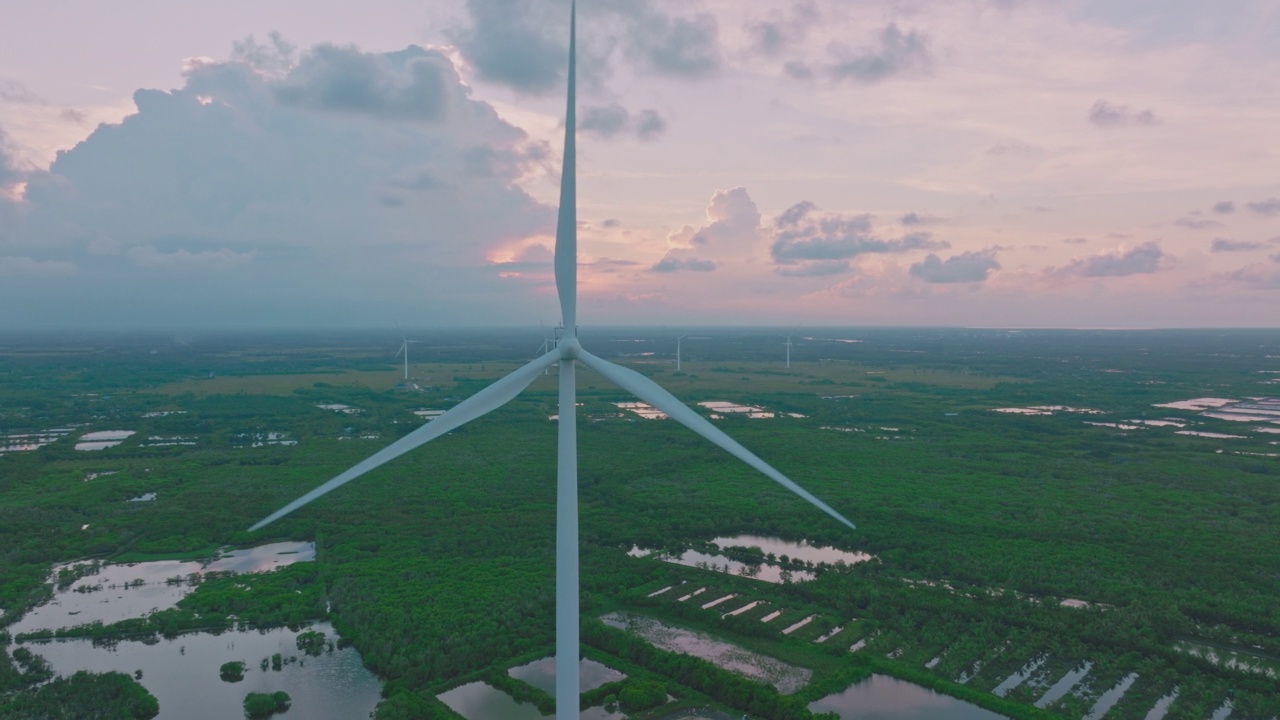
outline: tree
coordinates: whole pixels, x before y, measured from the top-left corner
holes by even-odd
[[[240,661],[233,661],[222,664],[220,668],[220,676],[223,681],[230,682],[238,682],[243,680],[245,667],[245,663]]]

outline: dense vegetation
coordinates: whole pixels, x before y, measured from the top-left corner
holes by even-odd
[[[1280,668],[1280,436],[1154,404],[1202,396],[1233,398],[1280,394],[1280,334],[1273,332],[823,331],[796,347],[791,371],[782,369],[772,337],[717,332],[685,358],[685,374],[657,364],[636,365],[687,401],[732,400],[805,416],[761,421],[729,416],[717,424],[859,524],[852,533],[676,425],[621,417],[611,402],[631,399],[588,372],[579,377],[583,613],[590,618],[620,607],[710,631],[816,671],[811,686],[794,697],[587,622],[583,641],[611,665],[687,699],[707,699],[762,717],[807,717],[805,704],[870,671],[892,674],[1018,717],[1082,717],[1096,697],[1134,671],[1140,678],[1107,717],[1141,718],[1157,698],[1179,688],[1169,719],[1207,717],[1230,696],[1234,718],[1271,718],[1280,712],[1280,688],[1274,676],[1222,666],[1177,650],[1181,639],[1238,650]],[[444,408],[508,370],[541,341],[518,346],[479,336],[425,344],[416,371],[426,392],[391,391],[398,377],[385,355],[345,338],[211,338],[178,345],[151,338],[15,339],[0,350],[0,435],[61,428],[138,430],[124,445],[96,453],[76,452],[72,436],[34,451],[0,456],[0,624],[52,593],[45,576],[55,561],[208,554],[221,543],[247,544],[285,538],[316,540],[317,560],[261,576],[207,579],[176,608],[142,620],[78,629],[69,634],[136,638],[239,623],[292,625],[325,616],[387,682],[381,717],[449,717],[434,693],[549,653],[552,639],[555,409],[554,378],[540,379],[516,402],[340,490],[257,535],[243,531],[253,522],[419,424],[411,408]],[[743,531],[872,552],[879,560],[821,572],[813,582],[773,585],[624,555],[632,545],[679,550]],[[731,618],[647,593],[681,579],[710,585],[820,618],[785,640],[755,612]],[[1002,700],[989,693],[1004,677],[1041,655],[1047,681],[1091,660],[1084,688],[1043,710],[1032,707],[1040,675]],[[1175,417],[1192,429],[1244,435],[1245,439],[1217,439],[1084,424]],[[669,341],[602,334],[586,339],[596,354],[670,352]],[[30,697],[39,665],[0,664],[0,698]],[[1099,409],[1103,414],[1007,415],[993,407],[1060,405]],[[143,446],[150,436],[198,438],[196,446]],[[252,438],[274,431],[299,444],[253,446]],[[344,403],[364,412],[346,415],[315,407]],[[842,624],[849,627],[819,646],[817,636]],[[153,491],[154,502],[126,502]],[[1091,606],[1061,607],[1067,597]]]
[[[288,710],[291,704],[291,699],[287,692],[280,691],[272,693],[248,693],[243,703],[246,717],[252,720],[261,720],[278,713],[282,713]]]

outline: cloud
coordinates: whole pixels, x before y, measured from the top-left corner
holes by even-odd
[[[617,102],[603,106],[589,106],[584,109],[577,123],[579,130],[605,137],[611,137],[622,131],[629,122],[629,112]]]
[[[951,257],[944,261],[931,252],[923,261],[911,265],[909,273],[929,283],[961,283],[985,281],[992,270],[999,270],[1001,266],[995,257],[993,248],[988,250],[966,252]]]
[[[847,273],[850,269],[850,264],[848,260],[821,260],[794,266],[780,266],[774,269],[776,274],[786,277],[819,277]]]
[[[901,224],[907,226],[919,226],[939,224],[943,222],[942,218],[925,213],[908,212],[899,219]]]
[[[837,80],[851,80],[864,83],[875,83],[898,75],[927,72],[932,63],[928,37],[914,30],[904,34],[894,23],[890,23],[879,33],[878,46],[854,51],[839,45],[833,45],[830,49],[836,60],[825,70],[830,77]]]
[[[991,146],[985,150],[984,154],[991,157],[1034,158],[1044,155],[1046,151],[1042,146],[1015,141],[1010,141]]]
[[[815,3],[811,1],[794,3],[790,7],[790,16],[785,16],[779,13],[774,13],[769,20],[751,23],[746,26],[747,35],[751,38],[751,51],[772,58],[786,48],[804,40],[810,27],[820,20],[820,13]]]
[[[0,80],[0,100],[14,104],[23,104],[42,105],[46,104],[44,100],[33,92],[24,84],[15,80]]]
[[[24,177],[25,173],[19,170],[16,163],[7,150],[8,139],[4,130],[0,127],[0,192],[8,186],[19,181]],[[0,193],[0,203],[5,202],[3,193]]]
[[[1246,207],[1253,212],[1262,215],[1270,217],[1280,214],[1280,198],[1274,197],[1259,201],[1246,203]]]
[[[215,250],[193,252],[185,249],[181,249],[165,252],[148,245],[131,247],[126,252],[126,256],[141,268],[159,268],[171,270],[226,270],[245,265],[252,262],[257,253],[253,250],[242,252],[235,251],[225,247]]]
[[[1273,255],[1273,264],[1256,263],[1248,265],[1226,274],[1226,279],[1255,289],[1268,290],[1280,289],[1280,271],[1275,267],[1275,263],[1280,263],[1280,259]]]
[[[295,64],[296,46],[289,42],[278,32],[273,31],[268,34],[268,43],[259,43],[252,35],[233,43],[232,60],[247,65],[268,77],[279,77],[288,73]]]
[[[813,202],[802,201],[776,216],[772,230],[773,239],[770,248],[772,258],[777,266],[802,265],[799,269],[774,268],[781,274],[828,274],[836,272],[839,265],[829,261],[846,261],[862,254],[897,253],[918,249],[938,249],[948,247],[947,243],[934,240],[928,232],[912,232],[895,239],[880,238],[872,234],[872,218],[869,214],[853,215],[829,214],[816,215]]]
[[[1050,270],[1053,274],[1089,277],[1112,277],[1154,273],[1159,269],[1161,261],[1165,256],[1157,241],[1151,241],[1126,250],[1122,248],[1074,260],[1064,266]]]
[[[1111,128],[1129,126],[1148,126],[1157,124],[1159,121],[1151,109],[1135,112],[1126,105],[1115,105],[1104,99],[1100,99],[1093,104],[1088,113],[1088,120],[1097,127],[1104,128]]]
[[[650,109],[644,109],[637,116],[635,124],[636,133],[638,138],[643,141],[647,141],[655,139],[667,129],[667,123],[656,110]]]
[[[1234,212],[1236,208],[1235,203],[1230,201],[1221,201],[1216,203],[1212,206],[1212,210],[1216,213],[1223,214],[1229,214]]]
[[[655,109],[644,109],[633,118],[627,109],[616,102],[606,105],[585,107],[578,121],[578,130],[606,139],[613,138],[628,130],[633,131],[638,139],[645,141],[655,140],[666,128],[668,124]]]
[[[812,68],[808,65],[799,61],[788,61],[783,65],[783,70],[786,75],[797,80],[807,80],[812,78],[815,74]]]
[[[685,226],[667,240],[677,247],[695,247],[718,246],[739,249],[753,242],[760,232],[760,212],[744,187],[737,187],[726,191],[718,191],[713,194],[706,211],[709,222],[701,227]]]
[[[467,10],[471,20],[470,27],[450,31],[449,35],[481,79],[507,86],[522,92],[543,93],[557,89],[563,76],[567,54],[563,14],[558,3],[537,2],[533,0],[467,0]]]
[[[394,120],[438,121],[446,112],[450,97],[449,84],[456,81],[451,63],[443,54],[413,46],[394,53],[365,53],[354,47],[321,44],[304,53],[298,65],[271,87],[280,103],[318,110],[359,113]]]
[[[1223,223],[1212,220],[1200,219],[1193,217],[1184,217],[1175,221],[1175,225],[1192,229],[1204,229],[1208,228],[1221,227]]]
[[[80,270],[73,262],[62,260],[40,260],[25,256],[0,256],[0,276],[56,277],[74,275]]]
[[[1226,252],[1237,252],[1258,250],[1267,248],[1267,243],[1248,241],[1239,241],[1223,238],[1215,238],[1211,244],[1211,252],[1217,253]]]
[[[645,9],[635,14],[632,26],[627,33],[625,43],[626,54],[649,70],[658,74],[688,78],[706,77],[716,72],[722,64],[717,22],[710,14],[701,14],[691,18],[671,17]]]
[[[1082,244],[1087,243],[1087,238],[1083,237],[1071,237],[1062,239],[1061,242],[1065,244]]]
[[[685,270],[699,272],[709,272],[715,270],[716,266],[713,261],[694,258],[681,258],[672,254],[679,251],[673,250],[649,269],[654,272],[669,273]]]
[[[698,227],[687,225],[669,235],[667,240],[670,247],[661,260],[649,269],[655,272],[697,271],[706,273],[721,266],[715,259],[734,260],[740,258],[744,250],[756,244],[761,236],[760,212],[744,187],[736,187],[728,190],[715,192],[709,202],[706,211],[708,222]]]
[[[395,302],[416,302],[424,288],[451,299],[452,311],[491,321],[495,296],[505,292],[481,281],[493,275],[484,258],[489,249],[552,233],[555,212],[520,189],[522,178],[545,170],[546,149],[500,117],[492,106],[475,99],[444,56],[414,47],[395,53],[367,53],[351,47],[318,46],[298,55],[298,63],[275,75],[243,61],[191,63],[182,86],[171,91],[141,90],[133,94],[137,111],[118,122],[102,124],[74,148],[60,152],[48,170],[27,176],[22,212],[0,218],[0,254],[35,257],[78,265],[78,297],[0,281],[0,306],[33,305],[44,317],[77,317],[88,293],[111,307],[122,325],[177,321],[224,326],[228,307],[270,307],[246,323],[348,322]],[[360,77],[369,87],[346,93],[344,81]],[[164,297],[181,297],[181,306],[164,301]]]

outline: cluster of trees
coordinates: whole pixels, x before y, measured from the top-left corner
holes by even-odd
[[[279,691],[272,693],[248,693],[245,698],[243,704],[245,715],[252,720],[262,720],[275,714],[287,711],[291,705],[291,698],[287,692]]]
[[[146,720],[159,714],[158,700],[130,676],[116,672],[98,674],[79,671],[69,677],[59,677],[36,687],[9,694],[0,694],[0,716],[14,720],[44,720],[48,718],[79,718],[109,720]]]

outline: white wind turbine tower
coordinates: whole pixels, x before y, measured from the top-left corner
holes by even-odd
[[[422,343],[418,340],[412,341],[408,340],[399,327],[398,322],[394,321],[397,329],[402,338],[402,344],[394,359],[400,357],[402,352],[404,356],[404,379],[407,383],[409,379],[408,371],[409,359],[409,343]]]
[[[679,371],[681,370],[681,341],[685,338],[689,336],[687,334],[677,337],[677,366],[676,370]]]
[[[514,398],[546,368],[559,363],[559,421],[558,432],[556,542],[556,656],[556,720],[569,720],[579,718],[579,560],[577,495],[576,393],[575,378],[579,362],[681,423],[796,494],[846,526],[855,527],[839,513],[764,462],[655,383],[635,371],[604,360],[583,349],[577,336],[576,295],[575,49],[576,8],[571,10],[567,103],[564,152],[554,265],[556,283],[563,319],[564,334],[554,349],[516,370],[353,467],[276,511],[249,529],[255,531],[369,471],[409,451],[495,409]]]
[[[792,335],[803,325],[803,322],[796,326],[786,337],[786,341],[784,344],[786,347],[786,368],[790,369],[792,343],[791,339]]]

